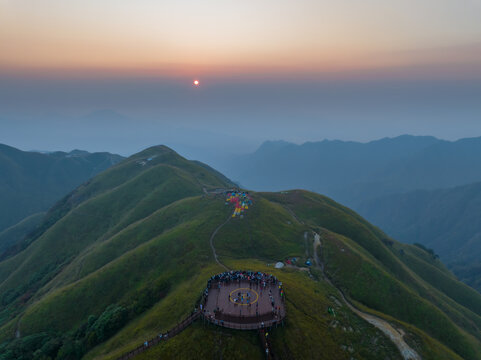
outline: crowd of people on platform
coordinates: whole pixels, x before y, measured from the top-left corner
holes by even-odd
[[[206,290],[210,289],[213,283],[219,284],[228,284],[232,282],[236,282],[247,281],[253,284],[259,285],[265,288],[269,284],[279,285],[280,290],[283,284],[273,275],[261,272],[246,271],[242,271],[238,270],[237,271],[231,270],[223,273],[212,276],[208,281]]]
[[[250,328],[255,329],[280,323],[283,318],[283,303],[285,300],[285,294],[281,283],[275,275],[257,271],[250,271],[232,270],[211,276],[204,291],[199,307],[204,318],[217,325],[238,328]],[[225,303],[224,296],[227,296],[227,304],[232,302],[236,309],[237,313],[231,308],[225,312]],[[209,294],[214,290],[213,298],[208,300]],[[226,291],[220,290],[225,287]],[[249,310],[255,308],[255,315],[253,310]],[[262,299],[261,303],[257,300]],[[259,292],[260,296],[255,293]]]
[[[259,286],[263,289],[272,285],[276,286],[279,290],[281,300],[284,300],[284,291],[282,287],[282,283],[274,275],[261,272],[235,270],[231,270],[218,274],[214,275],[208,280],[207,285],[204,291],[204,300],[208,297],[210,289],[214,286],[219,289],[222,285],[228,285],[231,283],[240,283],[244,281],[249,282],[250,286],[254,285]],[[235,297],[233,299],[234,303],[243,303],[245,302],[250,305],[251,299],[250,297],[240,293]],[[271,289],[269,289],[270,300],[273,310],[277,309]]]

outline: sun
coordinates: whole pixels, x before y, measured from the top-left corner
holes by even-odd
[[[193,83],[194,86],[199,86],[200,84],[201,83],[197,80],[194,80]]]

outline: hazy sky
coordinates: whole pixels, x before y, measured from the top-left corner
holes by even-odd
[[[14,68],[104,68],[122,71],[126,69],[196,75],[238,72],[239,68],[264,72],[267,68],[306,72],[392,66],[428,62],[474,61],[467,48],[481,41],[481,2],[477,0],[406,0],[402,1],[374,0],[327,1],[317,0],[192,0],[170,1],[148,0],[126,1],[110,0],[2,0],[0,41],[2,45],[0,65]],[[450,47],[440,59],[436,52]]]
[[[366,140],[405,133],[430,134],[450,139],[481,134],[481,0],[352,0],[346,1],[296,0],[182,0],[172,1],[150,0],[0,0],[0,142],[20,147],[50,149],[76,147],[129,153],[150,144],[161,142],[193,147],[203,145],[224,146],[227,138],[238,153],[253,148],[262,140],[281,138],[298,142],[328,138]],[[100,109],[108,109],[125,116],[119,118]],[[103,128],[95,129],[102,116],[106,116]],[[194,79],[202,81],[199,89],[191,86]],[[96,122],[84,121],[94,111]]]

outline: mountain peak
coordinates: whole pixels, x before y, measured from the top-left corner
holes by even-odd
[[[295,145],[295,144],[282,140],[269,140],[264,142],[263,142],[259,148],[257,149],[255,153],[269,152],[276,151],[288,146]]]
[[[131,158],[139,159],[140,158],[147,158],[155,156],[155,157],[160,156],[164,156],[169,155],[177,157],[182,158],[178,153],[169,147],[165,145],[154,145],[131,156]]]

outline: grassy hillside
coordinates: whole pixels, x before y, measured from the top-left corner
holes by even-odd
[[[24,238],[37,228],[42,221],[44,216],[45,216],[45,212],[40,212],[29,216],[18,223],[0,232],[0,260],[9,256],[13,253],[18,252],[16,246],[20,244]]]
[[[184,159],[166,147],[153,147],[133,156],[99,175],[70,194],[49,211],[39,229],[26,240],[27,247],[15,256],[0,262],[0,359],[113,359],[175,325],[192,311],[210,276],[224,270],[214,260],[209,240],[214,230],[224,223],[212,241],[222,262],[231,268],[252,269],[275,273],[284,284],[287,296],[287,318],[284,326],[272,330],[273,351],[280,359],[305,358],[334,359],[401,359],[398,349],[382,332],[359,317],[342,301],[338,288],[359,308],[383,318],[405,333],[405,340],[425,359],[481,359],[481,296],[457,281],[442,264],[421,248],[396,242],[350,210],[325,197],[303,191],[279,193],[251,193],[254,203],[242,217],[231,218],[232,209],[221,195],[208,194],[209,190],[233,186],[228,179],[207,167]],[[142,354],[138,359],[220,357],[237,359],[263,357],[256,333],[220,329],[197,321],[180,335]],[[321,234],[321,247],[317,249],[326,273],[334,285],[326,281],[318,268],[292,267],[274,270],[272,263],[298,256],[300,265],[314,256],[313,231]],[[335,308],[335,317],[326,310],[330,307]]]
[[[121,156],[108,153],[90,153],[76,150],[69,153],[61,152],[54,152],[45,154],[21,151],[12,147],[0,144],[0,171],[2,175],[0,179],[0,232],[14,225],[30,215],[48,210],[54,203],[85,181],[122,160]],[[5,244],[0,237],[0,251],[4,250],[9,244]]]
[[[15,256],[0,263],[0,285],[1,301],[4,306],[10,305],[20,296],[29,296],[56,276],[61,269],[96,242],[106,240],[112,233],[116,233],[130,224],[160,208],[186,196],[201,195],[206,185],[214,187],[224,185],[223,181],[208,173],[203,168],[193,165],[167,148],[157,149],[156,158],[142,166],[143,157],[152,157],[151,150],[138,154],[99,176],[90,183],[82,186],[65,199],[46,216],[45,224],[55,223],[55,226],[47,227],[44,231],[33,235],[32,244],[24,251]],[[108,182],[102,182],[106,177]]]
[[[456,336],[457,330],[454,326],[447,325],[452,321],[467,330],[471,335],[479,338],[470,344],[474,350],[480,337],[481,319],[480,298],[476,292],[457,281],[448,273],[416,256],[418,252],[414,247],[397,243],[384,237],[379,237],[382,233],[357,216],[349,216],[351,211],[336,204],[330,200],[318,195],[295,191],[286,195],[270,194],[271,199],[291,208],[298,217],[310,221],[313,226],[321,226],[346,237],[339,247],[344,250],[336,253],[341,259],[325,258],[327,271],[332,274],[332,278],[345,288],[345,292],[355,299],[371,308],[380,310],[399,319],[419,326],[446,343]],[[347,250],[349,244],[360,246],[350,258]],[[463,351],[470,346],[466,344],[460,344],[458,350]],[[317,201],[306,206],[305,198]],[[328,247],[330,236],[326,236],[326,251]],[[406,267],[406,264],[416,263],[416,266]],[[444,313],[450,315],[450,320],[446,319]],[[431,308],[434,302],[439,309]],[[322,256],[326,256],[330,254],[327,250]],[[465,336],[460,334],[458,341]],[[468,354],[463,355],[468,358]]]
[[[408,243],[420,243],[429,248],[433,249],[461,279],[481,292],[481,285],[478,280],[481,274],[478,263],[481,256],[481,245],[480,241],[481,225],[478,220],[481,209],[481,183],[475,183],[469,185],[446,189],[429,191],[417,191],[377,198],[366,202],[358,210],[371,221],[384,229],[394,237]]]

